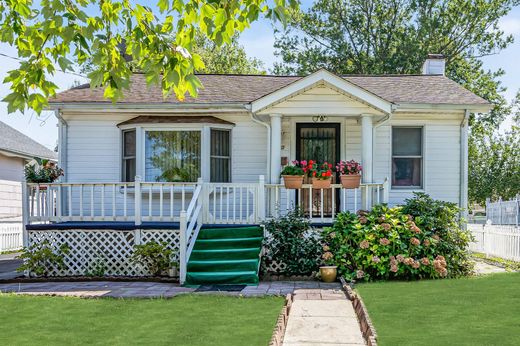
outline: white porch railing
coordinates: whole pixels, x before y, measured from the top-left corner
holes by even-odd
[[[36,223],[96,221],[110,222],[115,221],[132,222],[139,226],[142,222],[181,222],[181,211],[186,211],[187,217],[200,214],[201,222],[205,224],[257,224],[266,218],[282,215],[295,206],[300,207],[306,215],[316,221],[331,222],[337,213],[348,210],[368,209],[376,204],[388,202],[388,181],[377,183],[364,183],[357,189],[343,189],[340,184],[333,184],[330,189],[313,189],[311,184],[304,184],[300,190],[286,190],[282,184],[265,184],[262,176],[257,183],[204,183],[200,180],[195,183],[182,183],[142,182],[138,180],[130,183],[80,183],[24,184],[24,220],[26,224]]]
[[[180,222],[180,214],[192,199],[197,183],[178,183],[144,182],[137,181],[130,183],[78,183],[26,184],[24,188],[26,192],[25,205],[28,223],[40,223],[76,221],[130,221],[139,226],[143,221],[156,222]]]
[[[194,191],[193,196],[189,205],[187,211],[182,210],[180,214],[180,242],[179,259],[180,283],[183,284],[186,278],[187,264],[202,225],[202,213],[203,203],[202,198],[203,196],[201,192],[203,185],[199,184]]]
[[[374,205],[388,202],[388,196],[389,188],[387,179],[381,183],[362,183],[358,189],[344,189],[341,184],[332,184],[330,189],[313,189],[311,184],[303,184],[301,189],[295,190],[291,190],[285,189],[283,184],[266,184],[266,217],[272,217],[281,216],[294,207],[298,207],[302,210],[304,214],[316,221],[324,223],[332,222],[338,212],[350,211],[355,212],[360,209],[369,209]]]

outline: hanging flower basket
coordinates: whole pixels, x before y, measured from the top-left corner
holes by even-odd
[[[313,177],[312,180],[312,187],[315,189],[327,189],[331,187],[331,178],[325,179],[320,179]]]
[[[361,175],[357,174],[355,175],[342,175],[340,176],[342,187],[345,189],[355,189],[359,187],[361,179]]]
[[[281,173],[284,183],[286,189],[301,189],[305,172],[304,168],[307,164],[307,161],[300,161],[294,160],[291,164],[284,167]]]
[[[282,175],[284,183],[286,189],[301,189],[303,182],[304,176],[302,175]]]
[[[353,160],[348,161],[340,161],[336,166],[337,171],[342,175],[340,177],[341,181],[342,187],[346,189],[354,189],[360,186],[362,166],[357,162]]]

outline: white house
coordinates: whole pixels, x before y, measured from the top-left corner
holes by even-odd
[[[467,149],[468,119],[471,112],[489,112],[490,104],[444,76],[442,59],[428,59],[421,75],[360,75],[338,76],[323,69],[304,77],[256,75],[198,75],[204,87],[196,99],[188,97],[183,103],[172,97],[164,99],[159,88],[146,86],[144,75],[135,74],[124,99],[114,104],[104,98],[102,89],[92,89],[85,85],[62,92],[49,101],[59,120],[59,164],[66,172],[60,184],[51,185],[42,190],[30,185],[26,194],[40,196],[41,206],[28,205],[27,221],[29,230],[85,229],[172,230],[179,233],[175,241],[178,246],[181,270],[188,261],[199,229],[208,225],[258,225],[263,218],[282,213],[293,205],[300,205],[316,223],[331,223],[337,212],[371,207],[375,203],[400,204],[415,191],[424,191],[433,197],[467,206]],[[279,177],[282,165],[295,159],[309,159],[332,162],[355,159],[364,165],[361,188],[346,191],[338,184],[327,190],[313,190],[309,184],[298,191],[284,189]],[[142,241],[143,232],[136,236]]]

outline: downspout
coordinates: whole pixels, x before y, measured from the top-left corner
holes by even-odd
[[[256,118],[256,114],[253,113],[250,106],[248,106],[248,110],[250,111],[251,116],[251,120],[256,123],[262,125],[266,127],[267,131],[267,167],[270,167],[271,157],[270,153],[271,151],[271,128],[269,123],[264,122],[259,119]],[[270,173],[270,169],[268,169],[266,173],[266,177],[265,181],[270,182],[271,180]]]
[[[376,151],[376,129],[390,122],[393,116],[393,110],[394,112],[396,106],[392,105],[392,112],[387,114],[383,119],[374,124],[372,131],[372,160],[374,161],[376,157],[375,155]],[[374,177],[375,173],[374,166],[372,162],[373,167],[372,168],[372,176]],[[385,177],[388,178],[390,177]]]
[[[463,219],[467,219],[468,210],[468,132],[470,112],[467,108],[464,113],[464,117],[460,125],[460,180],[460,197],[459,204],[462,209],[461,216]]]
[[[68,171],[67,162],[67,150],[68,128],[68,124],[62,116],[59,109],[54,109],[54,114],[58,120],[59,128],[58,136],[59,134],[58,143],[58,164],[64,169],[65,175],[59,179],[62,183],[67,181],[67,169]]]

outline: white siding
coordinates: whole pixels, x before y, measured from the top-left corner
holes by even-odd
[[[138,115],[134,114],[121,115],[117,114],[93,115],[78,115],[68,114],[67,162],[66,173],[68,182],[108,182],[121,181],[121,132],[117,124]],[[267,175],[267,128],[252,121],[249,115],[245,114],[235,115],[223,115],[218,118],[235,123],[232,132],[232,182],[246,182],[257,181],[259,175]]]
[[[4,180],[20,182],[24,179],[24,168],[25,160],[21,158],[17,157],[13,157],[0,154],[0,180]]]
[[[262,114],[277,113],[287,115],[356,115],[365,113],[370,114],[382,115],[382,113],[369,106],[331,88],[324,85],[320,85],[304,91],[270,107],[260,112]]]
[[[423,114],[394,115],[391,121],[375,130],[374,145],[374,181],[379,182],[391,177],[391,126],[424,126],[424,185],[422,190],[435,198],[459,203],[460,181],[460,122],[463,116],[455,114]],[[120,180],[121,150],[120,131],[116,124],[136,116],[136,114],[105,114],[76,116],[72,114],[66,114],[68,125],[68,144],[66,173],[68,182],[111,182]],[[218,117],[236,124],[232,130],[232,182],[257,182],[259,175],[267,175],[268,167],[267,128],[252,121],[248,114],[218,115]],[[346,117],[330,116],[328,121],[342,123],[341,155],[343,159],[361,160],[361,128],[356,117]],[[295,154],[295,122],[312,122],[311,117],[284,117],[282,125],[282,156],[292,160]],[[395,205],[412,196],[412,191],[406,190],[392,189],[390,193],[390,204]]]
[[[420,126],[424,127],[423,150],[423,188],[418,190],[430,194],[433,198],[458,203],[460,195],[460,123],[463,116],[455,115],[441,115],[431,116],[427,114],[417,114],[413,115],[401,116],[396,115],[389,124],[384,125],[376,129],[374,153],[374,181],[381,181],[386,177],[391,178],[391,126]],[[405,199],[413,196],[413,190],[400,189],[392,188],[389,195],[389,203],[393,205],[402,203]]]
[[[6,180],[0,180],[0,219],[18,217],[22,215],[22,209],[21,186],[21,182],[10,181]]]

